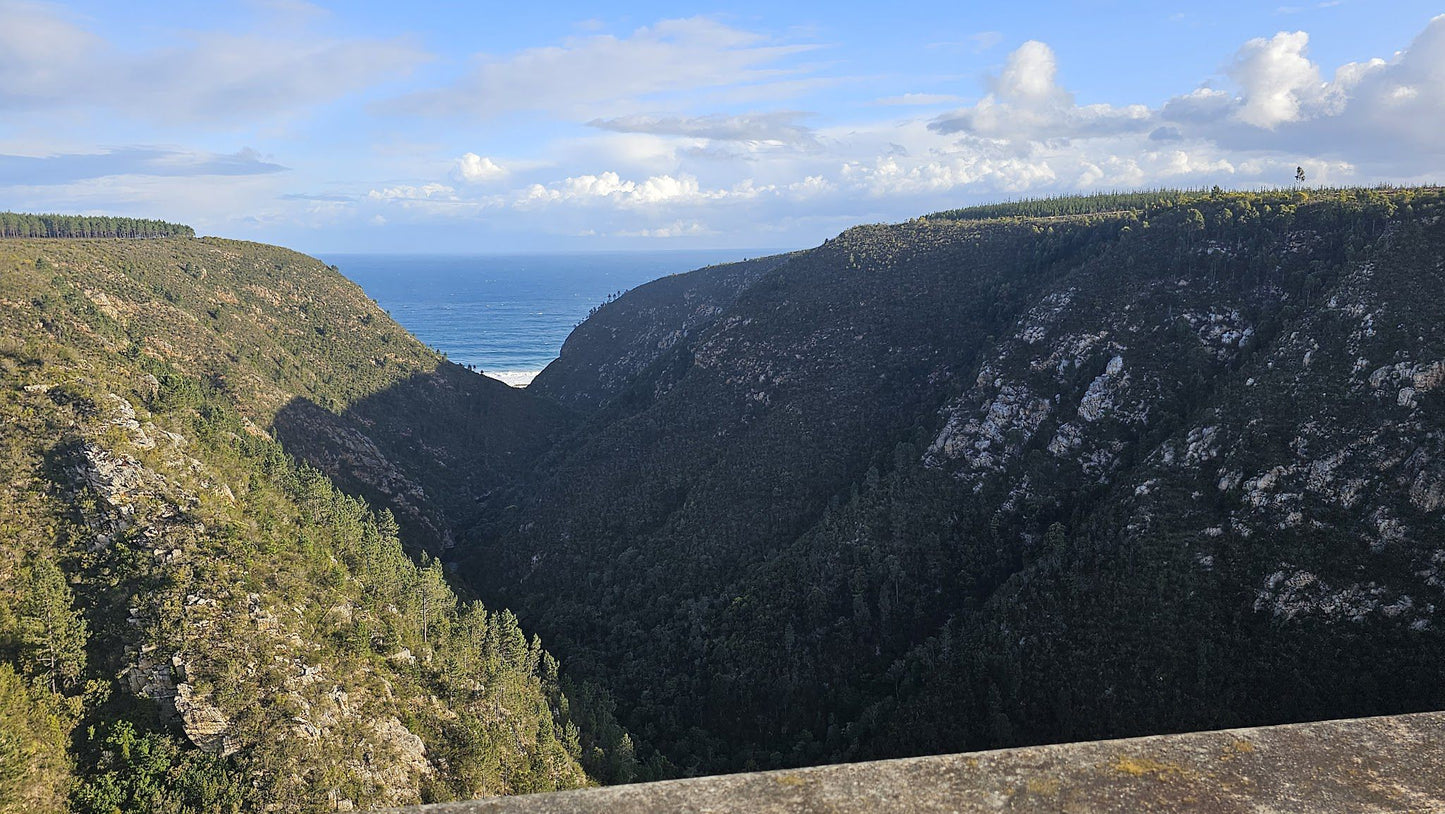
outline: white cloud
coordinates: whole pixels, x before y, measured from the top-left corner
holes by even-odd
[[[1309,37],[1304,31],[1280,32],[1270,39],[1258,38],[1250,40],[1242,47],[1228,73],[1241,89],[1241,102],[1234,114],[1241,122],[1272,130],[1279,124],[1299,120],[1302,107],[1318,107],[1327,94],[1328,87],[1321,79],[1318,67],[1304,56]]]
[[[477,184],[497,181],[506,177],[510,173],[507,169],[494,162],[491,158],[468,152],[458,159],[453,173],[465,182]]]
[[[775,245],[819,239],[851,223],[900,219],[983,200],[1152,185],[1237,186],[1288,183],[1299,164],[1313,183],[1347,183],[1439,171],[1445,148],[1445,21],[1442,16],[1394,56],[1333,66],[1311,62],[1307,35],[1292,30],[1242,43],[1236,54],[1217,53],[1218,75],[1159,104],[1081,104],[1071,90],[1070,69],[1045,42],[1028,41],[1009,53],[983,98],[971,103],[949,93],[910,93],[846,107],[826,106],[832,96],[761,103],[838,80],[822,68],[798,62],[806,47],[703,19],[667,21],[618,37],[588,31],[554,46],[478,59],[453,83],[398,100],[388,108],[441,113],[450,105],[473,117],[530,110],[561,118],[531,132],[539,117],[521,116],[488,124],[488,156],[476,142],[452,141],[435,123],[375,118],[357,133],[379,135],[374,142],[310,160],[259,135],[195,148],[112,148],[54,143],[18,129],[0,149],[0,174],[23,172],[29,180],[16,201],[51,209],[98,208],[108,194],[127,211],[245,226],[259,239],[278,240],[313,229],[351,230],[364,241],[374,220],[398,234],[487,236],[501,245],[555,248],[575,236],[756,245],[766,233]],[[316,44],[251,58],[264,45],[251,33],[173,36],[168,50],[120,54],[80,23],[47,6],[0,0],[0,9],[28,13],[25,35],[45,48],[21,48],[10,27],[1,28],[0,115],[37,106],[113,104],[52,98],[84,71],[112,65],[121,78],[140,76],[172,56],[192,78],[160,78],[158,93],[174,93],[190,126],[201,113],[229,103],[240,113],[216,112],[220,122],[274,119],[378,81],[353,45],[320,36]],[[140,178],[141,173],[209,176],[177,192],[184,179]],[[197,203],[196,217],[159,201]],[[911,86],[948,92],[937,77]],[[279,158],[236,150],[253,143]],[[316,17],[305,5],[285,13]],[[117,135],[132,144],[162,141]],[[517,136],[536,134],[529,150]]]
[[[1024,43],[1010,55],[1002,73],[991,81],[993,92],[1004,100],[1029,105],[1049,105],[1071,103],[1071,97],[1056,84],[1057,66],[1055,56],[1051,48],[1042,42],[1030,40]]]
[[[835,189],[836,185],[821,175],[811,175],[788,185],[787,189],[795,198],[804,199],[828,194]]]
[[[990,80],[990,93],[976,104],[938,117],[929,126],[939,134],[989,139],[1009,148],[1016,159],[1055,141],[1074,145],[1059,155],[1082,163],[1074,178],[1080,186],[1119,183],[1135,174],[1111,175],[1109,162],[1096,160],[1099,153],[1196,156],[1188,162],[1150,159],[1136,163],[1154,184],[1213,175],[1238,179],[1252,175],[1239,169],[1270,153],[1296,163],[1308,158],[1324,162],[1320,175],[1345,183],[1362,170],[1407,178],[1420,175],[1419,156],[1445,156],[1445,69],[1445,15],[1434,18],[1409,47],[1388,60],[1374,59],[1337,66],[1331,76],[1308,56],[1309,36],[1304,32],[1283,32],[1245,42],[1226,65],[1223,87],[1206,85],[1173,97],[1157,109],[1141,105],[1079,105],[1061,83],[1054,53],[1044,42],[1026,42],[1010,55],[1002,72]],[[940,184],[951,178],[970,177],[978,168],[944,161],[931,169],[920,163],[910,186],[920,185],[925,176]],[[1201,151],[1237,153],[1232,159],[1196,160]]]
[[[924,195],[950,192],[958,188],[975,186],[994,191],[1023,192],[1053,181],[1058,177],[1047,159],[994,158],[977,152],[962,152],[924,162],[905,162],[892,157],[879,158],[869,164],[859,162],[844,165],[841,177],[855,188],[873,196],[887,197]]]
[[[427,57],[405,40],[333,40],[303,35],[278,41],[276,35],[211,34],[197,37],[189,47],[184,46],[153,54],[122,67],[127,75],[123,81],[138,83],[137,95],[151,104],[150,114],[201,123],[209,121],[229,122],[293,114],[407,73]]]
[[[278,201],[283,175],[278,174],[212,176],[199,184],[192,176],[113,175],[80,179],[70,183],[7,187],[5,191],[6,200],[25,201],[25,210],[46,212],[63,212],[155,218],[190,224],[202,234],[223,234],[237,222],[237,212],[249,214],[268,211],[269,207],[287,203]]]
[[[672,116],[632,115],[589,121],[588,126],[616,132],[680,136],[722,141],[747,141],[802,145],[816,145],[816,140],[811,129],[797,122],[807,114],[793,111],[775,111],[767,113],[736,115]]]
[[[799,74],[804,69],[785,65],[789,58],[813,49],[811,45],[778,43],[762,35],[734,28],[704,17],[664,21],[633,31],[630,36],[596,35],[569,38],[560,45],[527,49],[503,58],[480,54],[471,72],[449,87],[410,94],[385,105],[382,109],[407,114],[493,116],[521,109],[588,118],[634,106],[640,100],[656,101],[666,96],[710,88],[769,83]]]
[[[368,192],[367,197],[372,200],[399,201],[432,200],[454,200],[456,190],[452,187],[438,183],[430,183],[420,186],[402,185],[384,188],[379,190],[374,189]]]
[[[104,46],[99,38],[84,30],[51,5],[17,0],[0,0],[0,56],[0,109],[49,105],[56,96],[75,91],[73,66],[84,61],[89,53]]]
[[[254,150],[244,149],[232,154],[203,153],[153,147],[132,147],[83,153],[66,153],[37,156],[0,154],[0,186],[18,186],[61,185],[87,179],[120,176],[182,177],[258,175],[286,171],[286,167],[267,161]]]
[[[1202,87],[1182,95],[1174,97],[1166,102],[1161,111],[1163,118],[1169,121],[1185,123],[1206,122],[1228,116],[1237,103],[1229,93],[1208,87]]]
[[[712,231],[698,221],[675,221],[667,225],[653,228],[633,229],[625,229],[617,232],[617,236],[628,237],[659,238],[663,239],[703,235],[712,233]]]
[[[1269,39],[1254,39],[1243,45],[1227,71],[1239,89],[1235,93],[1203,88],[1170,100],[1160,111],[1161,118],[1177,126],[1184,138],[1203,139],[1231,149],[1287,151],[1299,157],[1329,157],[1336,178],[1342,165],[1368,166],[1396,177],[1408,177],[1421,171],[1420,158],[1445,155],[1445,74],[1445,15],[1433,18],[1409,46],[1388,60],[1378,58],[1339,66],[1328,81],[1319,65],[1307,59],[1308,36],[1302,32],[1282,32]]]
[[[535,184],[528,188],[517,204],[524,206],[542,203],[604,201],[624,206],[641,206],[664,203],[695,202],[725,198],[732,194],[726,190],[704,190],[695,177],[685,175],[677,177],[667,174],[649,177],[641,181],[625,180],[615,172],[606,172],[569,177],[557,184],[549,186]]]
[[[791,109],[696,113],[696,106],[718,97],[701,93],[685,104],[664,93],[655,110],[626,110],[587,120],[590,128],[550,142],[533,155],[499,161],[473,153],[449,160],[450,178],[426,177],[380,187],[358,204],[360,218],[382,209],[393,224],[462,219],[500,235],[513,230],[547,231],[561,239],[592,233],[597,239],[672,239],[744,244],[769,229],[780,235],[814,235],[860,221],[892,220],[991,199],[1149,186],[1250,186],[1289,183],[1298,164],[1314,183],[1352,183],[1369,176],[1363,156],[1438,154],[1441,101],[1439,21],[1393,58],[1352,63],[1329,70],[1308,61],[1308,38],[1289,32],[1244,43],[1211,84],[1178,94],[1163,105],[1079,104],[1051,47],[1028,41],[1010,54],[982,100],[943,116],[826,122],[816,126]],[[906,96],[897,101],[934,102],[930,97]]]
[[[990,80],[991,92],[975,105],[939,117],[931,125],[940,133],[964,133],[1002,139],[1032,140],[1062,137],[1082,138],[1114,135],[1146,129],[1151,122],[1151,113],[1146,106],[1135,105],[1119,108],[1103,104],[1076,106],[1073,95],[1057,84],[1058,68],[1053,50],[1042,42],[1028,41],[1010,54],[1000,75]]]
[[[138,52],[123,51],[55,6],[18,0],[0,1],[0,109],[56,109],[107,110],[127,117],[213,126],[285,117],[403,74],[428,57],[405,40],[337,40],[307,30],[269,28],[263,33],[191,33],[174,35],[169,45]]]
[[[474,217],[486,210],[502,206],[504,202],[499,196],[471,197],[460,194],[456,188],[446,184],[432,182],[423,184],[401,184],[368,190],[359,202],[360,206],[352,210],[359,215],[369,214],[383,217],[389,222],[400,218],[414,220],[454,220]]]

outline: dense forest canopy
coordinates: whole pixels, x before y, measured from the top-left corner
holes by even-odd
[[[1445,436],[1441,408],[1445,196],[1438,188],[1170,191],[1010,203],[850,231],[752,276],[718,269],[639,287],[598,310],[531,387],[586,413],[588,424],[540,464],[525,491],[496,498],[494,522],[471,533],[457,551],[477,587],[537,626],[567,664],[611,689],[649,770],[701,773],[1433,708],[1445,704],[1441,534],[1445,534]]]
[[[118,217],[0,212],[0,238],[112,238],[141,239],[170,237],[195,238],[195,231],[189,226],[156,220]]]
[[[1133,212],[1145,216],[1151,211],[1171,208],[1203,202],[1224,200],[1247,201],[1253,206],[1298,202],[1305,200],[1356,199],[1387,196],[1398,191],[1395,187],[1384,185],[1368,189],[1311,187],[1264,190],[1246,193],[1226,191],[1219,187],[1182,189],[1166,188],[1121,192],[1099,192],[1068,196],[1032,198],[978,205],[932,213],[927,218],[953,220],[987,220],[1003,218],[1046,218],[1107,213]]]

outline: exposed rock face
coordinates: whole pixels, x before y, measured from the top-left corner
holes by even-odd
[[[1115,355],[1111,358],[1103,372],[1091,382],[1088,389],[1079,403],[1076,414],[1086,422],[1095,422],[1102,418],[1110,408],[1114,407],[1114,397],[1126,386],[1127,378],[1124,372],[1123,357]]]
[[[981,416],[968,415],[969,410],[962,404],[950,408],[947,422],[927,452],[928,461],[958,460],[965,471],[978,472],[998,471],[1027,444],[1051,412],[1052,402],[1033,396],[1026,387],[1007,384],[993,377],[986,368],[980,375],[979,391],[984,399],[989,391],[996,393],[983,407]]]
[[[174,707],[182,720],[185,733],[192,743],[205,752],[226,757],[237,751],[241,744],[227,733],[232,723],[222,711],[196,695],[189,684],[181,683],[175,687]]]
[[[158,484],[158,479],[141,465],[139,461],[129,455],[112,453],[95,445],[85,445],[81,452],[83,465],[77,472],[100,498],[117,511],[130,503],[130,498],[143,491],[146,487]]]
[[[358,767],[372,782],[383,788],[394,789],[410,789],[419,787],[421,780],[436,775],[436,769],[428,759],[425,744],[418,736],[412,733],[394,716],[388,716],[368,723],[381,749],[390,754],[368,754],[364,756],[362,765]]]
[[[175,702],[178,690],[172,675],[172,665],[170,659],[156,660],[154,651],[149,654],[138,656],[135,662],[126,669],[124,676],[130,691],[138,696],[150,698],[156,701],[164,714],[174,714],[176,709]]]

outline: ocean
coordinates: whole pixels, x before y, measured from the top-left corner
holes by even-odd
[[[503,255],[323,254],[319,259],[336,266],[410,332],[457,363],[476,366],[487,375],[515,386],[524,386],[557,356],[565,338],[590,310],[612,296],[652,280],[707,265],[772,254],[775,250],[719,250]]]

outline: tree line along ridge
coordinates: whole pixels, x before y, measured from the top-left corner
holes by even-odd
[[[0,212],[0,238],[114,238],[137,239],[176,237],[195,238],[193,227],[158,220],[103,216],[89,216]]]

